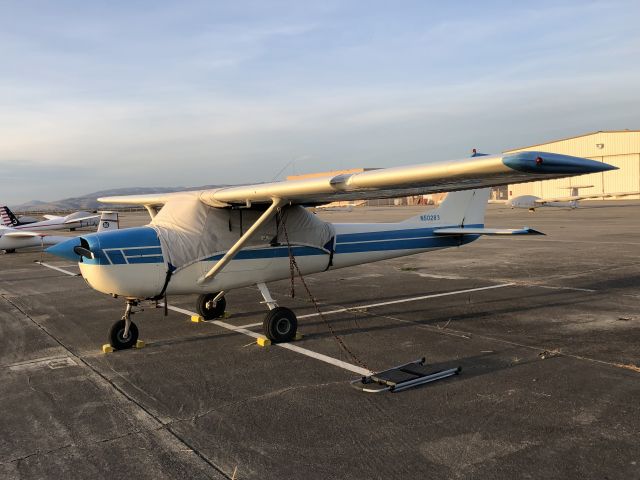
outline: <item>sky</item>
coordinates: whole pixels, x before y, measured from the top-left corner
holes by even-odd
[[[313,2],[287,1],[57,1],[0,0],[0,203],[15,204],[34,199],[49,201],[106,189],[135,186],[183,186],[248,183],[282,179],[285,175],[359,167],[381,167],[448,160],[467,156],[472,148],[490,153],[598,130],[640,129],[640,5],[639,1],[465,2],[348,0]]]

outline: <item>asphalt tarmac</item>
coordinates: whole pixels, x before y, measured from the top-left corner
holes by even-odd
[[[640,475],[640,201],[585,203],[577,210],[543,208],[534,214],[490,204],[486,224],[495,227],[531,226],[548,234],[523,238],[483,238],[468,246],[308,276],[308,285],[324,311],[350,308],[324,317],[356,358],[343,351],[297,281],[295,299],[286,280],[269,286],[280,304],[296,310],[304,338],[291,344],[294,348],[256,346],[254,337],[233,327],[260,324],[266,310],[256,287],[228,292],[225,323],[192,323],[187,313],[148,306],[133,316],[146,347],[107,354],[100,352],[110,326],[122,316],[124,303],[88,288],[72,263],[35,251],[0,256],[0,478],[127,478],[345,479],[394,478],[517,479],[631,479]],[[359,377],[357,361],[376,371],[423,357],[438,367],[463,367],[460,375],[399,393],[365,394],[350,387],[349,381]],[[416,214],[422,207],[367,208],[321,214],[329,221],[395,221]],[[195,296],[168,298],[172,308],[195,310]],[[123,227],[147,222],[143,214],[126,214]],[[40,260],[63,271],[33,263]],[[260,334],[260,325],[245,328]]]

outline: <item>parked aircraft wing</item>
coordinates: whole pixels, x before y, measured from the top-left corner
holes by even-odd
[[[100,218],[100,215],[90,215],[92,216],[88,216],[77,218],[73,218],[65,221],[64,224],[70,224],[85,221],[96,219]]]
[[[111,197],[99,198],[101,202],[136,204],[148,206],[164,204],[174,195],[197,194],[203,203],[215,207],[256,203],[272,203],[276,198],[290,204],[323,204],[335,201],[364,200],[473,189],[515,183],[577,175],[612,170],[617,168],[605,163],[576,157],[542,152],[527,151],[503,155],[484,156],[442,163],[432,163],[367,171],[359,173],[231,187],[193,192],[166,194]]]
[[[635,191],[633,192],[625,192],[603,193],[599,193],[579,195],[568,196],[562,197],[546,198],[535,200],[535,203],[542,205],[546,203],[555,202],[566,202],[583,200],[588,199],[603,198],[622,197],[627,196],[640,195],[640,192]]]
[[[65,217],[54,215],[46,214],[42,216],[48,220],[52,220],[61,219]]]
[[[524,226],[522,229],[489,228],[448,228],[436,229],[432,232],[436,235],[532,235],[545,235],[544,233]]]
[[[39,232],[31,232],[19,230],[15,230],[17,231],[12,231],[5,233],[3,233],[3,236],[17,238],[26,238],[46,236],[47,235]]]

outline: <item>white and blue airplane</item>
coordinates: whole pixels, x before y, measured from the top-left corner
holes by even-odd
[[[158,300],[168,295],[198,294],[197,311],[207,320],[223,315],[226,304],[224,294],[232,289],[253,285],[258,286],[269,309],[263,323],[265,335],[274,342],[288,342],[296,336],[297,320],[294,311],[276,304],[265,283],[289,278],[292,258],[297,264],[302,275],[468,244],[483,235],[514,235],[540,233],[530,229],[498,229],[484,227],[484,215],[491,186],[607,171],[617,167],[586,159],[542,152],[521,152],[506,155],[487,155],[458,161],[389,168],[350,174],[187,192],[100,198],[105,203],[144,205],[151,215],[151,222],[146,226],[111,232],[83,235],[47,249],[50,253],[77,261],[84,278],[95,290],[126,299],[125,315],[109,330],[109,341],[115,349],[129,348],[136,344],[139,330],[131,320],[132,307],[144,299]],[[398,223],[352,224],[334,224],[323,221],[302,207],[334,202],[399,197],[451,191],[439,207]]]

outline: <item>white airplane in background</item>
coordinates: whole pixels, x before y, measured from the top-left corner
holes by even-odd
[[[512,208],[525,208],[532,212],[537,208],[546,207],[552,207],[569,208],[573,209],[577,208],[580,200],[600,198],[609,198],[631,196],[640,194],[638,191],[634,192],[604,193],[579,195],[579,189],[592,188],[594,185],[582,185],[584,186],[563,187],[561,188],[570,189],[570,195],[564,197],[542,198],[532,195],[524,195],[516,197],[506,201],[506,205]]]
[[[326,204],[313,207],[315,211],[331,212],[338,211],[343,211],[350,212],[356,207],[362,206],[366,204],[365,199],[360,201],[352,202],[333,202]]]
[[[0,225],[0,250],[3,250],[7,253],[14,253],[16,249],[35,247],[51,246],[68,240],[74,237],[64,236],[55,236],[36,231],[24,230],[19,230],[15,228]],[[118,229],[118,212],[101,212],[98,232],[104,232]]]
[[[145,206],[152,217],[149,225],[112,232],[83,235],[49,248],[47,252],[79,262],[81,272],[88,284],[98,291],[126,299],[125,314],[109,330],[109,340],[114,349],[130,348],[136,344],[139,329],[131,320],[132,308],[142,300],[158,300],[168,295],[198,294],[197,311],[206,319],[220,317],[226,309],[225,293],[234,288],[257,285],[270,311],[265,316],[263,326],[265,335],[274,342],[287,342],[295,337],[298,321],[294,312],[276,304],[265,283],[289,278],[295,265],[302,275],[468,244],[483,235],[514,235],[540,233],[528,228],[512,229],[484,228],[484,217],[491,186],[599,172],[616,169],[611,165],[586,159],[549,153],[528,151],[502,155],[488,155],[451,162],[424,164],[367,171],[359,173],[186,192],[100,198],[102,202]],[[301,206],[326,204],[330,202],[402,197],[451,191],[440,206],[398,223],[347,224],[325,222]]]
[[[40,231],[47,230],[59,230],[68,229],[72,231],[79,228],[98,226],[100,215],[81,211],[65,216],[45,215],[46,220],[26,223],[20,221],[6,205],[0,208],[0,224],[18,230]]]

